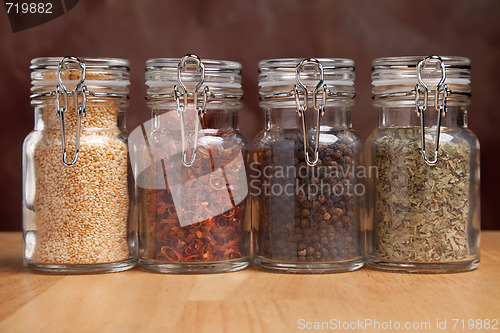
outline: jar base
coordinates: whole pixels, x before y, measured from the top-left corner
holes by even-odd
[[[364,261],[360,259],[338,262],[312,263],[313,262],[306,263],[288,262],[278,261],[256,256],[254,259],[254,264],[263,269],[270,271],[281,273],[310,274],[320,274],[350,272],[360,269],[364,265]]]
[[[376,270],[386,271],[400,273],[420,273],[424,274],[455,273],[471,271],[477,268],[480,261],[479,259],[474,259],[465,261],[455,262],[429,263],[410,263],[390,262],[368,257],[367,262],[367,267]]]
[[[53,264],[37,263],[26,261],[22,265],[32,271],[37,273],[69,275],[107,273],[111,273],[123,271],[133,268],[136,265],[137,259],[133,258],[124,261],[107,263],[91,264]]]
[[[249,266],[250,261],[248,257],[242,259],[220,262],[194,263],[167,263],[155,261],[150,261],[146,259],[139,259],[139,265],[143,268],[157,273],[176,274],[203,274],[222,273],[238,271],[244,269]]]

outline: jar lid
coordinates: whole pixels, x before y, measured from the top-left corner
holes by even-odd
[[[74,89],[82,79],[82,69],[80,62],[84,65],[85,69],[84,76],[84,83],[88,90],[96,95],[120,97],[127,97],[128,93],[128,85],[130,84],[129,61],[124,59],[114,58],[96,58],[90,57],[86,58],[62,57],[42,57],[32,59],[30,67],[31,71],[32,94],[31,98],[34,99],[41,97],[53,96],[54,90],[59,83],[58,73],[61,62],[65,59],[71,59],[71,61],[65,63],[64,68],[61,69],[60,78],[62,83],[69,91]]]
[[[380,99],[387,101],[415,103],[415,87],[420,83],[418,77],[418,64],[427,58],[423,56],[407,56],[403,57],[386,57],[373,60],[372,79],[374,104]],[[464,57],[444,56],[441,57],[435,56],[425,65],[420,68],[421,79],[427,86],[430,93],[434,93],[437,85],[441,86],[446,85],[449,92],[449,99],[451,102],[466,101],[470,95],[470,60]],[[432,99],[429,99],[429,103],[433,103]]]
[[[148,87],[147,94],[148,100],[156,100],[160,99],[166,102],[175,102],[174,87],[181,88],[183,87],[191,98],[194,91],[197,87],[200,94],[206,86],[210,93],[207,102],[208,106],[212,101],[235,100],[242,99],[243,93],[241,82],[241,72],[242,66],[239,62],[222,60],[201,59],[194,55],[187,55],[182,58],[157,58],[146,60],[146,83]]]
[[[354,84],[355,75],[354,72],[354,61],[350,59],[336,58],[313,58],[309,59],[291,58],[273,59],[263,60],[259,62],[259,79],[260,97],[263,102],[295,102],[294,89],[301,84],[306,88],[308,92],[313,92],[319,83],[326,86],[327,93],[326,100],[333,100],[352,99],[355,93]]]
[[[98,69],[123,68],[128,69],[130,64],[128,60],[119,58],[109,58],[87,57],[78,58],[85,63],[90,71]],[[30,68],[33,70],[38,69],[53,69],[57,70],[59,64],[64,57],[40,57],[32,59]]]

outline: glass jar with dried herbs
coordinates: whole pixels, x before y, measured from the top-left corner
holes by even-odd
[[[424,273],[446,273],[472,270],[478,266],[479,260],[480,217],[479,174],[479,143],[476,137],[467,127],[467,111],[470,93],[470,60],[466,58],[430,56],[426,57],[404,57],[376,59],[373,63],[373,85],[374,105],[379,110],[379,127],[369,138],[366,145],[367,164],[378,170],[370,179],[369,216],[372,226],[368,240],[367,265],[377,269],[393,271]]]
[[[246,173],[246,144],[238,129],[238,112],[242,105],[241,66],[238,62],[211,60],[202,60],[195,55],[187,55],[181,59],[161,58],[148,60],[146,64],[147,96],[153,118],[131,133],[129,144],[137,191],[136,195],[139,218],[139,262],[144,268],[163,273],[211,273],[235,271],[247,267],[249,263],[249,237],[250,227],[245,218],[245,208],[248,189]]]
[[[362,180],[365,171],[361,162],[362,144],[360,139],[351,127],[350,113],[354,95],[354,62],[348,59],[311,59],[278,59],[261,61],[259,78],[261,105],[265,113],[265,129],[255,138],[250,167],[250,191],[252,195],[252,219],[254,235],[254,261],[259,267],[275,271],[299,273],[323,273],[351,271],[363,266],[360,244],[360,209],[365,190]]]
[[[31,100],[35,110],[35,129],[27,137],[23,146],[23,206],[24,266],[36,271],[66,274],[112,272],[128,269],[134,266],[136,261],[136,235],[135,224],[129,219],[130,199],[130,185],[127,140],[128,134],[125,127],[125,111],[128,104],[129,62],[123,59],[66,57],[62,58],[34,58],[31,63],[32,93]]]

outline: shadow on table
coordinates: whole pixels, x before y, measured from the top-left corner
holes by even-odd
[[[28,272],[23,266],[22,259],[22,252],[18,251],[7,251],[7,253],[3,253],[0,259],[0,273],[5,273],[9,272],[11,273],[15,273]]]

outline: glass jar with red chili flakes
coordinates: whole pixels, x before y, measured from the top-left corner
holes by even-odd
[[[247,267],[249,263],[249,243],[250,221],[244,217],[248,191],[246,171],[246,143],[238,130],[238,109],[242,107],[241,64],[229,61],[201,60],[197,55],[187,55],[181,59],[165,58],[148,60],[146,64],[147,97],[153,118],[131,133],[129,142],[131,160],[136,182],[136,205],[139,222],[139,253],[140,263],[144,268],[163,273],[210,273],[236,271]]]

